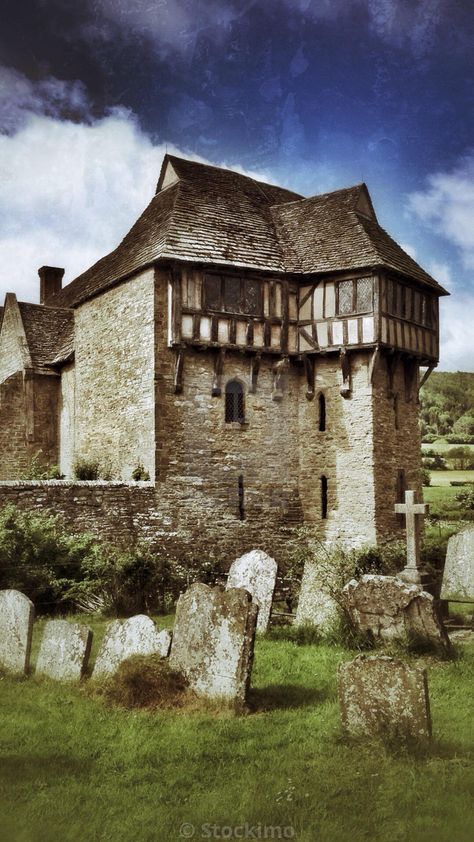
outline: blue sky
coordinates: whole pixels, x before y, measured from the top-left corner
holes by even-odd
[[[37,300],[37,268],[44,263],[65,266],[68,281],[117,244],[153,193],[164,150],[238,168],[309,195],[366,180],[382,225],[454,294],[443,305],[441,369],[474,370],[472,323],[474,308],[474,170],[472,45],[474,41],[474,10],[469,0],[120,0],[85,0],[76,6],[61,0],[4,0],[0,76],[0,298],[11,289],[22,299]]]

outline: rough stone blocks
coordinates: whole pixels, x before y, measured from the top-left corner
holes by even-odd
[[[41,645],[36,665],[36,674],[45,675],[55,680],[68,682],[79,681],[84,674],[87,668],[92,642],[92,631],[86,626],[76,623],[70,623],[65,620],[50,620],[45,626]]]
[[[338,671],[338,689],[343,729],[352,735],[374,736],[378,735],[397,736],[401,738],[426,739],[431,737],[431,723],[426,669],[413,668],[399,660],[384,656],[370,656],[360,655],[353,661],[341,664]]]
[[[223,590],[198,583],[191,586],[178,600],[170,659],[170,665],[184,674],[191,688],[199,695],[212,699],[223,699],[238,711],[244,708],[250,680],[258,609],[248,592],[242,589]]]
[[[376,640],[403,640],[408,638],[426,641],[435,646],[448,650],[450,646],[449,639],[438,613],[433,596],[423,591],[420,586],[407,584],[395,577],[366,574],[359,580],[352,579],[343,590],[348,612],[355,627],[363,632],[367,632]]]
[[[266,632],[269,624],[278,569],[276,561],[267,554],[261,550],[252,550],[234,561],[230,568],[227,583],[227,588],[242,588],[248,591],[258,607],[257,632]]]
[[[474,601],[474,528],[470,527],[449,538],[440,599],[446,600],[467,601]]]
[[[93,672],[93,678],[103,677],[114,673],[125,659],[135,655],[149,655],[156,654],[162,657],[167,657],[170,648],[171,638],[170,632],[166,630],[158,632],[152,619],[144,615],[137,615],[126,620],[116,620],[107,625],[104,637],[98,654]]]
[[[0,666],[13,673],[24,674],[28,673],[29,669],[31,646],[34,618],[34,605],[25,595],[18,591],[11,589],[0,591]]]

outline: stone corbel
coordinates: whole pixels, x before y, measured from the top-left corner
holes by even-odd
[[[312,401],[315,395],[315,385],[314,387],[315,371],[314,360],[306,355],[305,354],[303,362],[304,361],[305,372],[307,384],[306,396],[307,400]]]
[[[351,392],[351,368],[349,355],[345,349],[341,349],[340,354],[340,363],[342,378],[342,384],[340,388],[340,395],[346,398],[350,396]]]
[[[289,367],[289,361],[287,357],[284,357],[275,364],[272,369],[273,377],[273,385],[272,400],[277,401],[281,401],[283,398],[283,390]]]
[[[217,397],[221,395],[222,389],[222,380],[224,365],[225,353],[225,349],[221,347],[215,356],[214,361],[214,374],[212,387],[212,391],[211,393],[213,397]]]
[[[184,352],[183,348],[178,348],[176,354],[175,364],[174,383],[174,394],[181,394],[183,390],[183,379],[184,357]]]

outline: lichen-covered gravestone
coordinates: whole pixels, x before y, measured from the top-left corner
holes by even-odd
[[[23,594],[15,589],[0,591],[0,665],[10,672],[17,674],[23,674],[28,673],[29,669],[31,646],[34,618],[34,607],[32,602]]]
[[[252,550],[235,560],[230,568],[226,588],[242,588],[248,591],[258,607],[257,632],[266,632],[269,624],[278,569],[276,561],[267,554],[261,550]]]
[[[126,620],[116,620],[107,625],[102,643],[98,654],[93,672],[93,678],[114,674],[124,660],[135,655],[151,655],[155,654],[165,658],[169,652],[171,640],[170,631],[164,630],[159,633],[152,619],[145,615],[137,615]]]
[[[51,620],[46,623],[36,666],[36,674],[45,675],[55,680],[68,682],[80,680],[87,668],[92,642],[92,631],[84,625],[76,623],[70,623],[65,620]]]
[[[395,577],[366,574],[359,580],[353,579],[344,587],[343,592],[348,612],[355,627],[362,632],[368,632],[376,640],[404,640],[408,638],[424,641],[439,648],[448,650],[450,646],[449,640],[432,595],[422,590],[421,586],[414,584],[408,584]]]
[[[352,735],[386,735],[404,738],[425,739],[431,737],[431,723],[426,670],[411,667],[402,661],[384,656],[372,656],[360,655],[355,660],[340,665],[338,671],[338,689],[343,729]]]
[[[327,591],[327,584],[324,580],[320,566],[317,561],[307,560],[304,568],[295,620],[295,625],[303,625],[308,624],[314,626],[324,633],[333,629],[338,620],[339,612],[338,605],[331,597]]]
[[[212,699],[223,699],[237,710],[244,709],[250,680],[258,609],[247,590],[214,588],[198,583],[191,586],[178,600],[170,659],[171,667],[183,673],[192,689],[199,695]]]
[[[448,542],[447,552],[442,584],[441,596],[442,600],[464,601],[469,602],[474,601],[474,528],[470,527],[451,537]]]

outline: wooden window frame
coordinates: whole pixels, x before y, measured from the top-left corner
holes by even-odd
[[[365,275],[354,278],[346,278],[336,282],[336,317],[348,318],[350,317],[368,314],[374,312],[374,277],[369,275]],[[359,280],[371,279],[372,283],[371,306],[367,309],[358,309],[357,304],[357,284]],[[352,307],[351,311],[342,313],[340,310],[340,285],[343,283],[352,283]]]
[[[263,283],[260,279],[241,276],[237,276],[222,274],[205,273],[203,281],[203,311],[215,312],[230,315],[263,318]],[[226,281],[230,280],[239,284],[239,292],[240,310],[226,309],[225,296],[225,285]],[[258,303],[258,310],[251,312],[247,311],[245,307],[245,289],[246,283],[252,283],[258,285],[259,290]],[[217,278],[220,284],[219,307],[211,307],[207,300],[207,291],[206,284],[207,278]]]

